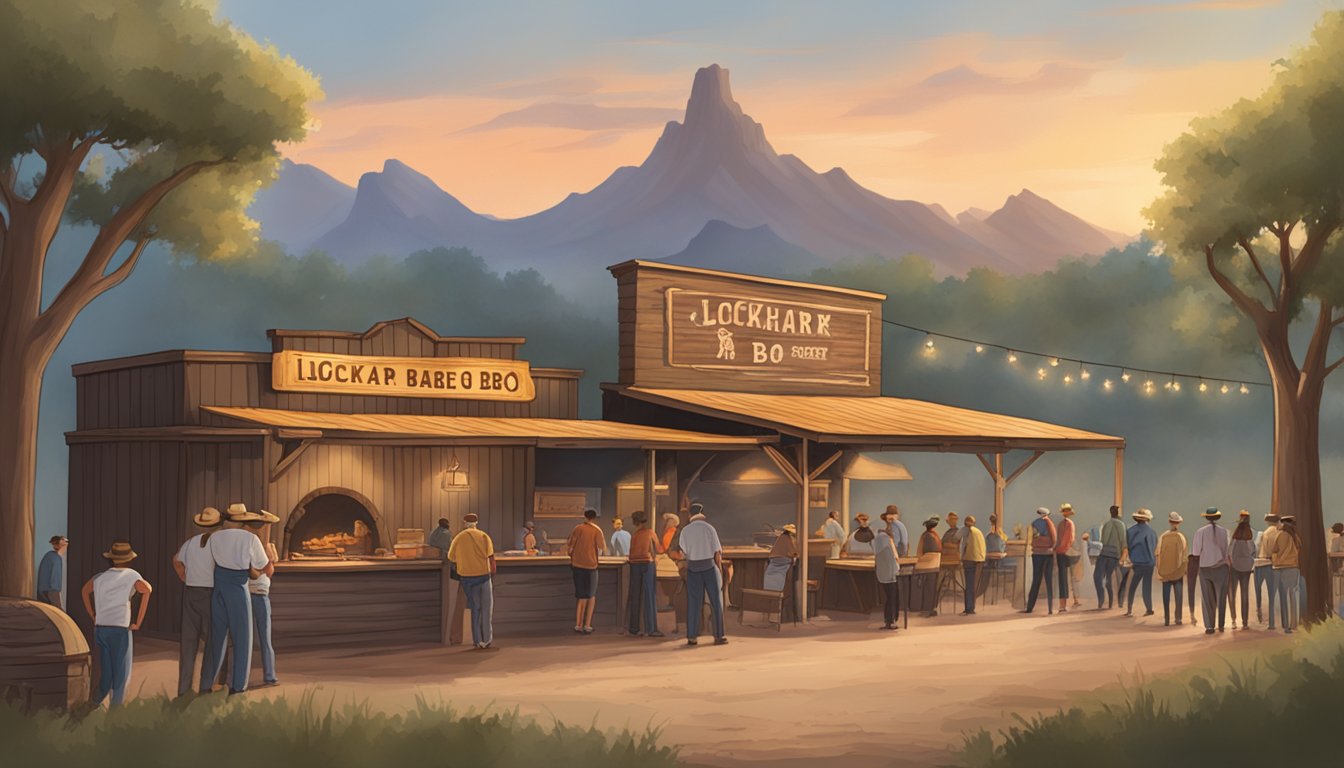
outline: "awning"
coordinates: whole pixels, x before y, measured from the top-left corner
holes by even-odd
[[[345,439],[412,440],[464,444],[487,444],[499,442],[549,448],[619,448],[717,450],[750,450],[775,439],[768,437],[729,436],[600,420],[579,420],[532,418],[467,417],[385,414],[351,414],[242,407],[202,406],[203,410],[215,415],[280,429],[311,431],[311,438]]]
[[[862,453],[858,453],[844,469],[842,476],[846,479],[872,481],[903,481],[912,479],[910,472],[903,464],[880,461]]]
[[[887,397],[778,395],[715,391],[660,389],[604,385],[608,390],[644,402],[779,432],[820,442],[879,448],[977,453],[1011,450],[1068,450],[1125,447],[1124,438],[1080,430],[1051,423],[910,399]]]

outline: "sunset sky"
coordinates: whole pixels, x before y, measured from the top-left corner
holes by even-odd
[[[618,166],[642,163],[667,121],[680,119],[696,68],[716,62],[730,70],[735,99],[760,123],[777,152],[795,154],[819,171],[842,165],[859,183],[890,197],[940,203],[954,213],[971,206],[992,209],[1025,186],[1101,226],[1132,233],[1144,226],[1140,211],[1159,191],[1152,161],[1196,114],[1215,110],[1268,84],[1273,62],[1307,40],[1316,18],[1344,0],[1222,0],[1166,3],[1041,0],[1030,2],[684,2],[660,4],[586,1],[557,3],[303,0],[219,0],[219,14],[293,57],[320,77],[328,98],[316,108],[320,128],[287,156],[314,164],[351,185],[392,156],[423,172],[476,211],[507,217],[530,214],[598,184]]]

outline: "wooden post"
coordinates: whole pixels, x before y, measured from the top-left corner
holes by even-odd
[[[653,523],[655,530],[657,525],[656,494],[656,449],[645,449],[644,485],[644,512]]]
[[[1114,493],[1114,504],[1123,510],[1124,448],[1117,448],[1115,452]]]
[[[994,501],[994,508],[996,518],[1000,527],[1004,527],[1005,522],[1004,517],[1004,501],[1006,485],[1003,474],[1003,458],[1001,453],[996,453],[994,459],[994,464],[993,479],[995,484]]]
[[[449,645],[451,640],[452,615],[453,601],[452,599],[457,583],[449,577],[450,569],[447,559],[441,562],[441,598],[440,602],[441,622],[441,645]]]
[[[799,547],[800,557],[796,589],[799,596],[798,602],[801,622],[807,623],[809,614],[807,601],[809,597],[807,589],[809,577],[808,571],[809,559],[809,540],[811,533],[809,529],[809,503],[810,487],[808,463],[808,441],[804,437],[799,448],[799,473],[801,481],[799,485],[799,504],[797,526],[799,537]]]

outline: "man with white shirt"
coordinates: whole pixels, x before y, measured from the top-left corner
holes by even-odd
[[[1224,631],[1227,606],[1228,567],[1229,547],[1228,533],[1217,524],[1222,514],[1217,508],[1210,507],[1201,515],[1209,522],[1194,535],[1189,557],[1198,561],[1203,614],[1206,634],[1215,633],[1214,611],[1217,611],[1216,626],[1218,632]]]
[[[697,502],[690,506],[690,522],[680,530],[680,548],[687,562],[686,582],[688,599],[687,620],[687,645],[697,646],[704,601],[707,594],[711,608],[715,645],[727,644],[724,627],[722,593],[720,578],[722,562],[722,547],[716,530],[706,521],[703,505]]]
[[[112,708],[121,705],[130,681],[133,659],[132,632],[138,631],[146,615],[152,587],[130,564],[137,556],[129,542],[117,541],[103,556],[111,567],[89,579],[82,590],[83,603],[95,626],[94,638],[99,664],[99,679],[92,703],[99,706],[110,693]],[[131,598],[136,594],[141,596],[136,620],[131,620]]]
[[[208,547],[209,538],[223,521],[218,509],[207,507],[192,518],[195,525],[204,531],[187,540],[173,557],[173,568],[184,585],[179,646],[179,675],[177,696],[183,696],[190,692],[199,646],[204,642],[208,655],[214,568],[214,559]],[[201,679],[200,692],[209,692],[214,682]]]
[[[266,511],[249,512],[244,504],[234,503],[228,509],[224,529],[212,534],[208,546],[214,562],[211,625],[206,662],[202,671],[202,682],[216,680],[223,665],[226,645],[232,641],[232,660],[229,682],[229,695],[246,692],[251,659],[253,617],[248,586],[251,570],[271,576],[274,569],[259,538],[243,527],[249,521],[278,522],[279,518]]]

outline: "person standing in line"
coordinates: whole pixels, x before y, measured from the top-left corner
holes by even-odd
[[[628,557],[630,552],[631,540],[631,534],[624,530],[623,522],[621,518],[616,518],[613,522],[613,532],[610,538],[610,546],[609,551],[612,557]]]
[[[576,605],[576,620],[574,631],[580,634],[589,634],[593,633],[592,618],[595,609],[598,579],[599,558],[605,548],[605,538],[601,529],[595,521],[599,514],[594,508],[584,510],[585,521],[574,528],[568,539],[567,547],[575,591]]]
[[[1238,524],[1232,533],[1229,551],[1229,559],[1230,575],[1227,600],[1234,630],[1237,622],[1236,598],[1239,589],[1241,596],[1241,621],[1243,629],[1248,629],[1251,580],[1255,562],[1256,550],[1253,531],[1250,524],[1250,513],[1246,510],[1240,510]]]
[[[796,525],[791,523],[783,526],[770,551],[763,579],[763,588],[767,590],[784,591],[787,581],[789,571],[798,556],[798,550],[794,540],[796,532]]]
[[[1201,516],[1209,522],[1194,535],[1190,551],[1190,560],[1198,562],[1203,616],[1206,634],[1224,631],[1226,619],[1229,545],[1227,532],[1217,524],[1222,512],[1211,506]]]
[[[686,559],[687,571],[686,575],[688,600],[687,619],[687,646],[697,645],[705,599],[708,595],[716,645],[726,644],[728,640],[724,629],[721,573],[722,563],[722,547],[716,530],[705,518],[703,505],[694,502],[691,507],[691,520],[681,531],[680,547]]]
[[[479,518],[475,513],[468,513],[463,518],[463,528],[453,539],[449,547],[448,558],[456,568],[471,617],[471,628],[474,647],[481,650],[490,649],[493,639],[493,592],[492,577],[496,570],[495,552],[493,542],[489,535],[478,528]]]
[[[840,521],[840,511],[832,509],[829,513],[823,525],[816,533],[818,537],[831,540],[829,559],[839,559],[842,546],[846,541],[843,525]]]
[[[1279,535],[1279,516],[1270,512],[1265,514],[1265,529],[1260,535],[1260,542],[1256,547],[1255,556],[1255,602],[1257,617],[1262,623],[1268,616],[1270,629],[1274,629],[1274,604],[1279,600],[1279,574],[1274,569],[1273,559],[1274,553],[1274,541]],[[1268,599],[1264,613],[1260,613],[1260,587],[1263,583]]]
[[[631,538],[629,557],[630,581],[627,610],[628,620],[628,635],[635,636],[664,637],[657,627],[656,596],[656,556],[662,552],[657,536],[651,527],[647,525],[648,517],[644,511],[638,509],[630,517],[636,528]],[[641,630],[641,615],[643,626]]]
[[[147,613],[152,587],[130,564],[137,556],[129,542],[117,541],[103,555],[110,567],[91,578],[84,586],[81,593],[85,608],[95,626],[94,639],[99,661],[99,679],[92,703],[99,706],[111,694],[110,707],[117,707],[123,703],[132,672],[133,658],[132,632],[139,630]],[[136,594],[140,595],[138,615],[132,623],[130,600]]]
[[[257,639],[263,667],[263,684],[268,687],[280,684],[276,675],[275,656],[271,629],[272,617],[269,593],[274,572],[274,565],[278,558],[274,545],[269,539],[269,523],[256,520],[247,522],[246,526],[261,541],[269,559],[268,567],[249,577],[248,587],[254,622],[253,629]]]
[[[1060,601],[1060,613],[1067,612],[1070,599],[1070,588],[1073,566],[1077,559],[1078,550],[1076,532],[1073,518],[1074,512],[1071,503],[1065,503],[1060,506],[1061,521],[1056,528],[1056,539],[1054,549],[1058,577]]]
[[[899,552],[897,548],[898,533],[895,527],[899,522],[893,512],[894,506],[889,506],[882,516],[885,527],[878,532],[875,542],[874,573],[883,597],[884,630],[895,630],[900,607],[900,600],[898,584],[899,564]]]
[[[680,525],[680,519],[677,514],[671,512],[663,513],[664,529],[661,540],[661,550],[666,553],[670,551]]]
[[[525,551],[531,549],[536,549],[536,545],[535,522],[530,520],[524,522],[523,527],[517,532],[515,543],[515,549]],[[449,542],[453,537],[449,533]]]
[[[1093,578],[1098,601],[1098,610],[1115,605],[1113,577],[1119,567],[1120,561],[1126,550],[1126,533],[1124,524],[1120,517],[1121,511],[1119,506],[1113,505],[1109,509],[1110,517],[1101,527],[1099,537],[1101,548]],[[1120,604],[1124,603],[1123,586],[1121,588]]]
[[[1195,602],[1199,593],[1198,579],[1200,574],[1199,569],[1199,558],[1193,556],[1193,552],[1187,563],[1187,578],[1186,589],[1192,625],[1198,626],[1199,622],[1195,609]]]
[[[1156,562],[1155,553],[1157,538],[1155,533],[1148,523],[1152,520],[1152,511],[1142,507],[1132,515],[1136,523],[1127,530],[1127,550],[1132,569],[1128,591],[1128,598],[1126,616],[1133,616],[1134,595],[1142,583],[1142,595],[1145,606],[1144,616],[1153,615],[1152,602],[1152,577]]]
[[[937,616],[937,584],[942,554],[942,541],[935,530],[942,520],[935,514],[924,521],[925,530],[921,535],[917,548],[917,558],[914,589],[920,594],[922,603],[927,607],[923,614],[926,617]]]
[[[63,610],[62,595],[64,576],[64,560],[62,556],[68,545],[68,539],[61,535],[57,535],[48,540],[52,549],[45,554],[40,562],[37,576],[36,593],[39,600]]]
[[[202,531],[185,542],[172,559],[173,568],[184,585],[179,645],[179,674],[177,694],[180,698],[191,692],[192,681],[196,674],[196,662],[199,648],[203,643],[207,652],[202,656],[208,656],[214,569],[214,559],[208,547],[209,538],[222,522],[220,511],[212,507],[207,507],[193,517],[194,524]],[[208,693],[213,686],[213,680],[202,679],[199,688],[200,693]]]
[[[445,518],[440,518],[437,522],[437,526],[430,534],[427,540],[428,545],[438,550],[438,557],[442,560],[447,560],[447,551],[451,544],[452,536],[449,521]]]
[[[1299,621],[1300,599],[1300,563],[1301,541],[1293,515],[1283,515],[1279,517],[1280,527],[1278,534],[1275,538],[1271,555],[1272,566],[1275,570],[1279,589],[1280,613],[1285,634],[1293,634]]]
[[[897,557],[908,557],[909,541],[908,530],[900,519],[900,513],[897,505],[893,504],[887,506],[881,518],[891,531],[895,544]]]
[[[869,526],[869,516],[864,513],[859,513],[854,520],[856,527],[847,540],[841,550],[841,557],[860,558],[871,558],[874,554],[874,542],[876,535]]]
[[[964,573],[964,610],[962,615],[975,615],[977,593],[987,556],[986,538],[976,526],[975,516],[969,515],[965,517],[960,555]]]
[[[207,545],[214,563],[211,620],[207,650],[201,676],[202,691],[210,690],[224,665],[226,645],[232,643],[232,656],[229,680],[229,695],[241,694],[247,690],[251,659],[253,618],[250,594],[247,586],[252,573],[273,568],[268,555],[259,538],[243,528],[249,521],[278,522],[278,517],[266,511],[251,512],[242,503],[233,503],[227,510],[223,529],[212,534]]]
[[[1188,548],[1186,538],[1178,531],[1183,519],[1176,511],[1171,511],[1168,518],[1170,529],[1159,538],[1156,555],[1156,569],[1157,575],[1162,584],[1162,596],[1164,611],[1164,626],[1171,626],[1171,597],[1174,592],[1175,600],[1176,625],[1182,625],[1182,610],[1183,606],[1182,589],[1188,556]]]
[[[991,514],[989,518],[990,531],[986,536],[986,548],[988,553],[1006,553],[1007,549],[1007,537],[1001,526],[1001,522],[996,515]]]
[[[1048,615],[1054,614],[1054,589],[1052,571],[1056,558],[1054,552],[1056,537],[1056,529],[1050,518],[1050,510],[1044,506],[1036,510],[1037,518],[1031,524],[1031,541],[1030,548],[1033,572],[1030,591],[1024,613],[1032,613],[1036,604],[1043,581],[1047,594]]]

